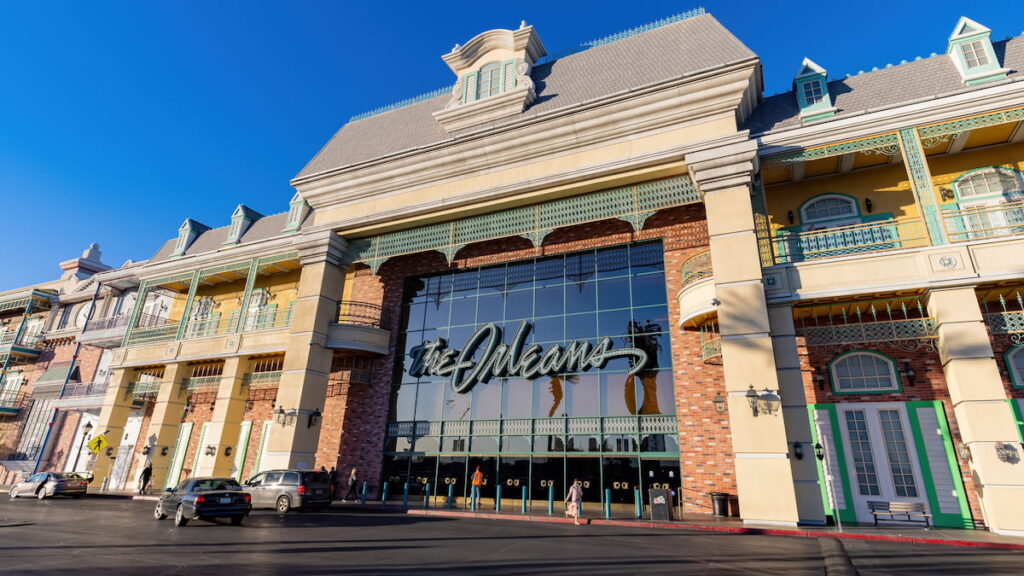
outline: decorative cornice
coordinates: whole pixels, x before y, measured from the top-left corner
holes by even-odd
[[[526,26],[515,31],[500,29],[491,30],[477,35],[461,47],[457,46],[449,53],[442,56],[443,60],[456,75],[476,65],[480,58],[495,50],[506,50],[521,53],[526,57],[531,65],[546,54],[546,50],[532,26]]]
[[[294,245],[298,252],[299,261],[302,266],[324,262],[339,266],[347,265],[350,261],[346,251],[349,244],[342,237],[331,231],[318,231],[313,233],[308,233],[294,237]]]
[[[723,145],[696,151],[686,155],[685,160],[690,172],[702,193],[706,194],[739,186],[750,186],[755,168],[756,157],[758,147],[756,141],[748,139],[748,134],[744,132],[737,135],[737,140]]]

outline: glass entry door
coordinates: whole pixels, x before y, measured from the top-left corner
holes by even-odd
[[[918,502],[927,504],[927,497],[917,454],[904,405],[897,403],[871,404],[838,405],[837,411],[839,425],[846,454],[847,480],[851,486],[857,520],[862,523],[873,523],[873,517],[868,508],[868,501],[881,501]]]

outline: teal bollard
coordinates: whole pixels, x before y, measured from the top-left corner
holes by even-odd
[[[386,504],[388,497],[389,483],[385,481],[383,485],[382,492],[381,504],[384,505]]]
[[[368,484],[365,480],[362,485],[361,495],[360,500],[362,505],[366,505],[368,490]]]
[[[636,514],[636,518],[639,519],[643,518],[643,513],[641,497],[641,492],[639,488],[634,491]]]
[[[408,507],[409,487],[409,483],[405,481],[403,491],[403,498],[402,503],[403,507]]]
[[[553,507],[554,497],[553,485],[548,485],[548,516],[553,515],[554,505]]]
[[[604,504],[605,512],[605,518],[611,518],[611,488],[606,488],[605,491],[605,500]]]
[[[454,485],[449,483],[448,487],[447,502],[446,507],[451,510],[454,506]]]
[[[521,512],[523,515],[527,514],[527,487],[523,485],[522,489],[521,504]]]
[[[431,485],[428,481],[425,486],[425,491],[423,507],[426,508],[430,508],[430,503]]]
[[[502,487],[499,483],[496,488],[495,509],[496,513],[501,511],[501,501]]]

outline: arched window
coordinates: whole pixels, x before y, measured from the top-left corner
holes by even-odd
[[[501,63],[493,62],[483,66],[479,72],[477,87],[477,100],[502,93]]]
[[[1013,348],[1006,353],[1005,357],[1006,363],[1010,376],[1012,385],[1016,388],[1024,388],[1024,344]]]
[[[830,363],[829,368],[834,392],[841,393],[886,392],[899,391],[898,379],[893,361],[885,355],[868,351],[855,351],[839,356]]]
[[[859,216],[859,211],[855,200],[845,196],[833,194],[826,194],[810,200],[801,207],[801,219],[804,224],[841,219],[855,218]]]
[[[991,168],[972,172],[958,179],[954,185],[960,199],[969,200],[979,198],[997,196],[996,200],[1014,200],[1024,197],[1024,180],[1019,172],[998,168]]]

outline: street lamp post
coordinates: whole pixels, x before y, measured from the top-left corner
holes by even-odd
[[[89,433],[93,427],[92,422],[87,422],[83,428],[82,439],[77,452],[74,463],[72,467],[72,472],[77,471],[77,465],[79,461],[81,453],[85,445]]]

